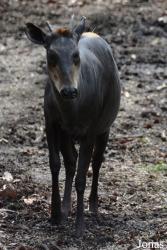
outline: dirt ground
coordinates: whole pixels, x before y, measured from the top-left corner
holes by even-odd
[[[0,7],[0,147],[0,249],[52,249],[104,249],[137,249],[140,240],[144,242],[159,242],[164,245],[162,249],[167,249],[167,137],[166,133],[167,121],[167,101],[166,97],[167,89],[167,2],[163,0],[92,0],[71,0],[67,1],[59,0],[36,0],[32,1],[18,0],[0,0]],[[46,82],[45,53],[43,48],[31,44],[26,38],[24,32],[24,26],[26,22],[30,21],[46,29],[45,21],[49,20],[52,24],[63,26],[68,24],[72,13],[76,13],[78,20],[82,14],[87,17],[89,27],[101,35],[110,42],[119,68],[121,81],[123,86],[120,112],[116,121],[113,125],[101,172],[99,183],[99,214],[97,219],[88,212],[88,198],[90,190],[92,172],[89,170],[87,178],[87,186],[85,194],[85,208],[86,230],[85,236],[81,240],[75,237],[74,223],[75,219],[76,197],[75,189],[73,189],[73,205],[72,214],[67,223],[57,227],[51,226],[48,221],[50,213],[51,178],[48,163],[48,153],[44,129],[43,102],[44,87]],[[60,178],[60,189],[63,190],[64,180],[64,171],[63,166]]]

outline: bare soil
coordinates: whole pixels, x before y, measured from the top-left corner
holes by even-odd
[[[134,249],[139,245],[138,240],[160,242],[167,246],[167,139],[166,135],[167,119],[167,101],[166,97],[167,89],[167,2],[163,0],[104,0],[83,0],[79,1],[71,0],[67,1],[59,0],[36,0],[32,1],[18,0],[1,0],[0,5],[0,143],[0,249],[54,249]],[[49,20],[52,24],[63,26],[68,24],[72,13],[76,13],[78,20],[82,14],[87,17],[89,27],[104,37],[111,45],[119,68],[121,81],[123,86],[120,112],[116,121],[111,128],[111,133],[102,168],[99,183],[99,216],[95,218],[88,212],[88,198],[90,190],[92,173],[90,168],[87,178],[87,186],[85,194],[85,208],[86,230],[85,235],[82,240],[75,237],[74,223],[75,219],[76,198],[75,187],[73,191],[73,207],[71,216],[66,224],[56,227],[51,226],[48,221],[50,210],[51,181],[48,163],[48,153],[44,128],[43,103],[44,88],[46,80],[45,57],[45,52],[43,48],[31,44],[25,37],[24,28],[26,22],[31,21],[46,29],[45,21]],[[63,192],[64,178],[64,171],[63,166],[60,178],[60,188]],[[6,171],[12,174],[13,180],[4,176]]]

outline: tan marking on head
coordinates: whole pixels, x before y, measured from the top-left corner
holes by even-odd
[[[68,37],[72,37],[72,33],[68,28],[64,27],[65,28],[60,28],[55,30],[55,31],[52,32],[55,33],[60,36]]]
[[[61,73],[59,67],[55,66],[53,67],[49,67],[49,73],[52,80],[54,84],[58,90],[61,88],[61,78],[62,80]]]
[[[58,91],[60,91],[61,87],[63,86],[65,82],[64,81],[64,77],[61,72],[59,67],[57,66],[53,66],[55,67],[49,67],[49,74],[51,78],[51,79]],[[79,75],[79,70],[78,66],[73,65],[71,69],[71,72],[69,76],[69,86],[72,86],[76,88],[78,87]]]
[[[99,37],[99,35],[93,32],[84,32],[82,35],[82,37],[91,37],[89,38]]]
[[[78,87],[79,75],[79,67],[74,65],[72,67],[72,78],[73,86],[77,88]]]

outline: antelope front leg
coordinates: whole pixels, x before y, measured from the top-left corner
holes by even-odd
[[[92,166],[93,170],[93,175],[91,193],[89,199],[89,210],[94,213],[96,214],[98,210],[98,184],[99,172],[103,159],[103,154],[104,154],[108,139],[109,133],[109,131],[104,132],[106,133],[101,134],[96,137],[94,153],[93,154]]]
[[[49,161],[52,178],[52,188],[51,207],[51,223],[54,224],[60,224],[61,220],[61,200],[59,190],[59,172],[61,164],[60,165],[59,150],[59,129],[55,126],[52,125],[54,124],[48,124],[46,121],[46,132],[48,145],[49,151]]]
[[[66,133],[63,131],[62,130],[61,139],[61,150],[64,160],[65,169],[66,175],[65,188],[64,192],[64,196],[62,204],[62,214],[63,220],[66,220],[68,216],[71,211],[71,196],[72,184],[75,173],[76,168],[77,154],[74,144],[72,141],[71,137]]]
[[[77,208],[76,227],[76,235],[77,237],[81,237],[83,235],[84,231],[84,206],[83,202],[84,194],[86,183],[86,174],[88,169],[92,154],[93,148],[93,142],[89,143],[85,140],[83,140],[80,145],[79,158],[77,174],[76,176],[75,183],[77,194]]]

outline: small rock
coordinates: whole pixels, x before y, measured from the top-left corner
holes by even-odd
[[[160,134],[162,140],[165,141],[166,141],[167,137],[165,131],[165,130],[161,132],[161,136]]]
[[[124,94],[125,97],[129,98],[130,97],[130,93],[127,91],[125,91]]]
[[[167,16],[162,16],[158,18],[158,23],[162,25],[163,25],[167,24]]]
[[[134,60],[136,60],[137,57],[136,54],[131,54],[131,58]]]
[[[8,182],[12,182],[13,181],[13,177],[11,173],[7,171],[5,171],[3,175],[2,179],[7,181]]]
[[[6,50],[6,47],[2,44],[0,44],[0,52],[2,52]]]

